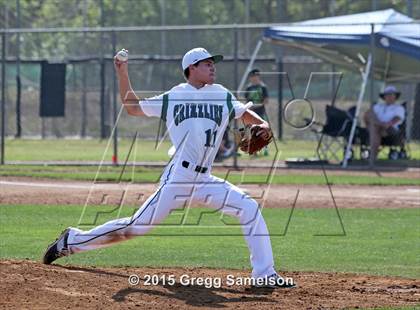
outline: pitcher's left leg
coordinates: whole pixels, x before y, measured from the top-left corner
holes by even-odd
[[[236,217],[240,222],[243,234],[251,254],[250,259],[252,267],[252,276],[255,278],[269,276],[275,273],[272,249],[268,230],[260,209],[258,203],[246,194],[240,189],[230,183],[216,177],[209,176],[204,184],[197,184],[193,200],[203,203],[207,206],[216,209],[224,214],[230,215]]]

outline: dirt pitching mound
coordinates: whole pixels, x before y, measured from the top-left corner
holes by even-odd
[[[184,269],[180,268],[106,268],[61,266],[57,265],[47,266],[37,262],[27,261],[8,260],[0,262],[0,289],[2,293],[0,308],[29,309],[95,308],[108,309],[115,308],[130,309],[138,307],[145,309],[228,308],[253,309],[337,309],[361,307],[366,308],[385,306],[416,306],[420,298],[420,282],[416,280],[392,277],[383,277],[337,273],[289,272],[284,275],[292,278],[300,285],[294,289],[252,289],[248,286],[240,285],[227,285],[227,276],[231,274],[234,279],[243,279],[249,275],[246,271],[199,268]],[[190,278],[195,277],[221,279],[222,286],[220,288],[194,284],[188,285],[181,283],[181,276]],[[144,285],[147,275],[157,275],[168,280],[171,275],[175,278],[176,283],[172,285],[160,282],[156,285]],[[127,278],[134,273],[140,277],[140,285],[130,285]]]

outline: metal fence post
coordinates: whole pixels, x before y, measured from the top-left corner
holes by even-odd
[[[86,85],[87,81],[86,76],[87,75],[86,64],[82,63],[82,88],[81,109],[81,125],[80,134],[81,138],[85,138],[86,137],[87,117],[87,93],[86,95],[87,89]],[[83,0],[83,26],[87,28],[87,0]],[[87,37],[86,32],[83,32],[83,45],[86,46],[87,41]]]
[[[118,116],[117,107],[117,86],[116,73],[114,69],[113,71],[113,92],[112,96],[113,114],[113,134],[114,132],[113,139],[113,151],[112,162],[114,165],[118,165],[118,139],[117,114]],[[116,33],[114,30],[112,33],[112,54],[113,56],[116,52]]]
[[[16,83],[17,87],[16,100],[16,138],[20,138],[22,136],[21,113],[21,87],[20,64],[20,33],[17,33],[16,39]],[[16,0],[17,14],[17,26],[20,30],[21,25],[20,22],[21,18],[19,17],[21,16],[20,11],[20,0]]]
[[[105,61],[103,53],[103,48],[101,48],[100,53],[100,129],[101,135],[100,134],[101,139],[106,139],[105,118],[105,84],[106,82]],[[105,23],[104,5],[104,1],[100,0],[100,11],[101,27],[104,27]],[[101,32],[100,36],[101,46],[103,47],[105,42],[104,37],[104,32]]]
[[[4,166],[5,160],[5,99],[6,83],[5,85],[6,79],[6,70],[5,72],[6,66],[6,34],[4,31],[1,36],[2,38],[2,69],[1,73],[2,81],[1,87],[2,91],[1,102],[1,139],[0,164]]]

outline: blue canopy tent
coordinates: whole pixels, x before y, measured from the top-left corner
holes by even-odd
[[[282,26],[269,27],[264,30],[263,37],[258,43],[254,51],[253,56],[240,83],[239,90],[243,88],[247,74],[252,67],[255,58],[263,42],[267,42],[302,49],[328,62],[362,73],[362,85],[357,104],[356,115],[347,148],[350,151],[358,116],[369,76],[385,82],[420,82],[420,23],[392,9],[378,11],[310,20]],[[344,157],[343,166],[347,166],[347,156]]]
[[[304,21],[291,26],[270,27],[264,30],[264,38],[270,42],[303,49],[329,62],[355,70],[361,70],[364,66],[369,53],[374,52],[374,60],[372,64],[372,69],[375,78],[388,82],[401,81],[420,81],[420,24],[412,19],[391,9],[386,10]],[[374,44],[374,51],[370,50]]]

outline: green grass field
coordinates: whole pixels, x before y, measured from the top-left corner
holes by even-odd
[[[346,234],[342,235],[342,229],[334,209],[296,209],[291,218],[286,235],[285,232],[291,209],[264,209],[264,215],[271,234],[276,263],[280,270],[297,271],[325,271],[350,272],[420,278],[420,257],[417,252],[420,230],[419,226],[420,216],[419,209],[346,209],[340,210]],[[235,220],[231,218],[225,220],[231,225],[221,227],[220,214],[208,214],[204,216],[200,225],[187,227],[173,226],[180,222],[181,215],[179,211],[168,217],[165,221],[166,226],[161,226],[153,230],[149,234],[109,248],[75,255],[61,260],[61,264],[109,266],[201,266],[217,268],[249,269],[248,253],[246,245]],[[81,206],[0,206],[1,248],[0,257],[39,260],[46,246],[67,226],[76,226],[82,210]],[[109,211],[110,207],[90,207],[82,221],[88,224],[99,211]],[[202,212],[208,209],[192,209],[186,222],[190,224],[195,223]],[[115,214],[103,214],[97,219],[101,223],[113,218]],[[134,210],[130,208],[124,208],[121,216],[129,216]]]
[[[103,158],[107,161],[111,160],[113,152],[112,143],[108,146],[108,140],[96,140],[98,139],[86,140],[53,139],[47,140],[7,139],[5,144],[6,150],[5,157],[6,161],[99,161]],[[168,161],[170,157],[166,154],[171,145],[169,141],[164,141],[156,150],[155,145],[155,141],[137,139],[131,155],[131,160],[142,161]],[[302,157],[307,158],[316,156],[317,141],[307,141],[285,140],[276,142],[279,152],[279,158],[282,160],[289,158]],[[122,162],[126,157],[132,141],[128,139],[119,139],[119,158]],[[411,158],[414,160],[420,160],[420,143],[410,143]],[[267,159],[273,159],[275,152],[275,146],[272,142],[270,145],[270,156],[262,158]],[[381,152],[380,158],[386,158],[387,152]]]
[[[112,156],[112,145],[107,146],[107,141],[93,140],[29,140],[7,139],[6,144],[6,160],[21,161],[76,161],[94,161],[99,162],[102,158],[108,162]],[[58,166],[36,165],[6,165],[0,167],[0,176],[20,176],[93,181],[98,172],[98,181],[119,181],[122,167],[115,167],[103,166],[99,169],[95,166]],[[420,179],[399,177],[382,177],[378,175],[348,175],[344,170],[342,174],[329,176],[329,180],[332,184],[353,185],[420,185]],[[129,163],[134,161],[155,162],[166,162],[170,159],[167,154],[170,144],[166,141],[156,150],[154,141],[138,140],[130,155]],[[283,141],[277,142],[280,152],[278,156],[282,160],[293,157],[314,157],[315,141]],[[278,169],[273,179],[273,184],[325,184],[326,182],[321,170],[316,175],[290,174],[285,174]],[[141,167],[133,168],[127,167],[121,178],[122,181],[147,182],[156,183],[163,169],[159,168],[154,169]],[[237,173],[231,172],[228,180],[235,184],[244,183],[267,183],[267,173],[257,173],[247,172],[244,177]],[[420,144],[410,144],[412,160],[395,162],[398,166],[411,165],[417,166],[420,162]],[[120,163],[123,163],[130,147],[130,141],[126,139],[120,139],[119,152]],[[250,158],[243,154],[238,161],[246,160],[256,161],[265,160],[268,165],[274,157],[274,146],[272,143],[269,157]],[[226,178],[226,172],[215,173],[218,177]],[[395,164],[392,162],[386,162],[382,159],[385,164]],[[382,157],[387,154],[383,153]]]

